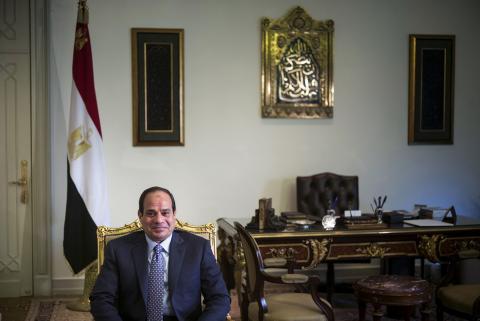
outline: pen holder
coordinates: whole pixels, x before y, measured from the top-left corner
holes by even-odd
[[[377,219],[377,223],[380,224],[384,221],[382,221],[383,213],[383,208],[379,207],[381,208],[376,208],[374,214]]]

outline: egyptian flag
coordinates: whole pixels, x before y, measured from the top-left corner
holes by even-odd
[[[91,40],[88,29],[88,9],[84,0],[79,0],[78,13],[75,35],[73,62],[73,76],[68,134],[68,182],[66,212],[64,231],[64,254],[75,274],[80,272],[97,259],[96,227],[100,225],[109,225],[109,211],[106,184],[102,142],[102,134],[95,93],[91,47]]]

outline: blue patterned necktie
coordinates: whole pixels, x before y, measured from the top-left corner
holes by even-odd
[[[148,277],[148,287],[147,310],[147,321],[163,321],[163,310],[164,288],[165,262],[162,252],[163,248],[159,243],[153,248],[153,255],[151,260],[150,269]]]

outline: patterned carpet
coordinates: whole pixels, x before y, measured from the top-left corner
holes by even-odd
[[[28,314],[31,304],[31,299],[27,298],[0,298],[0,310],[1,320],[4,321],[8,320],[9,321],[17,321],[17,320],[21,321],[25,320],[27,314]]]
[[[74,300],[74,298],[19,298],[15,299],[0,299],[0,307],[1,321],[93,321],[91,314],[87,312],[78,312],[67,309],[66,305]],[[337,294],[334,296],[335,316],[335,321],[358,321],[358,311],[356,307],[356,301],[353,294]],[[232,293],[232,309],[230,313],[233,320],[240,321],[240,314],[237,302],[237,298],[234,291]],[[445,321],[459,321],[459,319],[446,315]],[[429,320],[435,320],[435,310],[433,309]],[[371,313],[367,313],[367,321],[372,320]],[[387,321],[394,320],[386,317],[381,320]],[[417,312],[416,320],[420,317]]]
[[[93,321],[91,314],[87,312],[81,312],[71,311],[66,308],[66,304],[76,299],[70,298],[65,299],[59,298],[24,298],[10,299],[0,299],[0,305],[1,321]]]

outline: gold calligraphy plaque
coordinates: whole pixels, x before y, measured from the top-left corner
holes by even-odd
[[[334,24],[333,20],[315,21],[300,7],[296,7],[285,16],[275,20],[268,18],[262,18],[262,117],[267,118],[333,118],[333,38]]]

